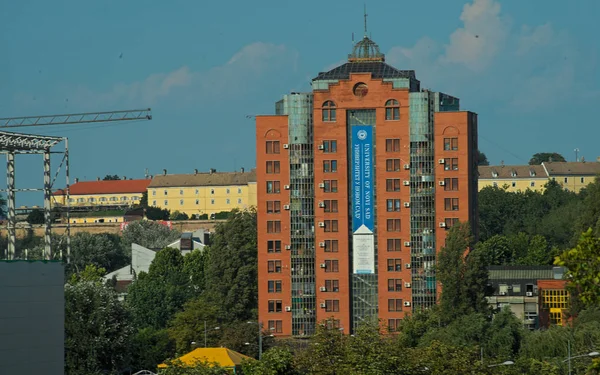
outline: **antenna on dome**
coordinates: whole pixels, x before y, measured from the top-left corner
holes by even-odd
[[[364,5],[364,36],[367,37],[367,17],[368,15],[366,9],[366,2]]]

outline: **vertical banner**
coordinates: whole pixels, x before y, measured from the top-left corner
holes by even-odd
[[[352,126],[351,131],[352,189],[352,203],[353,261],[353,273],[360,274],[375,274],[374,229],[373,173],[373,141],[372,137],[373,131],[372,126],[362,126]]]

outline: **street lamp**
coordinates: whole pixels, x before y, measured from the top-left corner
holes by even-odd
[[[204,321],[204,346],[206,349],[207,345],[207,331],[208,333],[207,326],[207,321]],[[220,330],[220,327],[215,327],[210,330]],[[199,344],[195,341],[192,341],[191,343],[192,345],[196,345]]]
[[[573,359],[585,357],[595,357],[600,356],[600,353],[597,351],[593,351],[589,353],[585,354],[578,355],[573,357],[570,356],[570,341],[569,343],[569,357],[566,359],[562,361],[564,362],[568,362],[568,371],[569,375],[571,375],[572,374],[571,361]]]
[[[489,368],[494,367],[501,366],[505,366],[514,365],[514,362],[509,360],[506,361],[499,364],[488,365]]]
[[[263,334],[262,336],[263,323],[261,322],[257,322],[249,321],[246,323],[251,324],[257,324],[258,326],[258,334],[259,354],[259,358],[257,359],[261,360],[262,356],[263,342],[262,344]],[[274,335],[272,334],[268,336],[270,337],[274,337]],[[274,330],[274,328],[270,328],[270,330]],[[249,345],[249,343],[245,343],[245,345]]]

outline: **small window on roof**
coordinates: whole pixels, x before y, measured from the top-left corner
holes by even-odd
[[[492,171],[492,177],[497,178],[498,177],[498,173],[496,171]]]

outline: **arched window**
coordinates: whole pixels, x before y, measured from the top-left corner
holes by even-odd
[[[334,102],[332,101],[325,101],[327,102],[323,103],[322,110],[322,121],[327,122],[335,122],[336,120],[336,106]]]
[[[385,104],[386,112],[385,116],[385,120],[399,120],[400,116],[400,106],[398,101],[393,99],[389,99]]]

